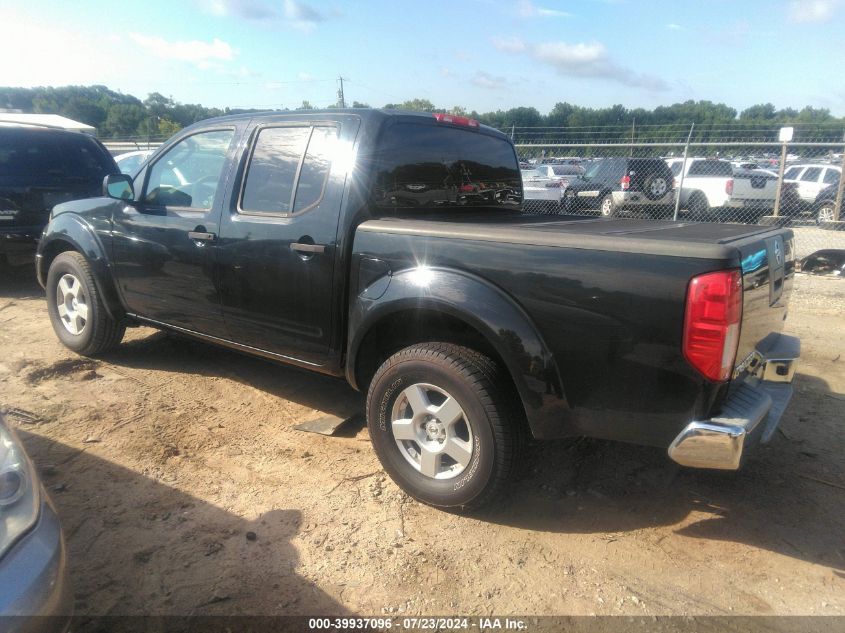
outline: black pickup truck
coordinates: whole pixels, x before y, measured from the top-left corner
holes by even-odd
[[[374,110],[334,111],[234,116],[205,121],[183,131],[161,147],[134,179],[122,175],[106,176],[103,197],[57,205],[39,244],[37,266],[54,330],[63,344],[83,355],[101,354],[120,342],[126,326],[143,323],[345,379],[367,393],[367,418],[372,444],[386,471],[411,496],[435,506],[472,508],[496,498],[517,462],[525,439],[589,436],[665,447],[674,461],[692,467],[736,469],[750,443],[770,437],[789,399],[799,341],[781,333],[795,268],[792,231],[751,226],[533,215],[521,213],[522,186],[515,148],[504,134],[462,117]]]

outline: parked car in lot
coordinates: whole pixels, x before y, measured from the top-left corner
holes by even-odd
[[[782,333],[794,272],[794,239],[789,229],[739,225],[715,225],[522,214],[521,178],[514,146],[506,135],[462,116],[374,110],[342,110],[237,115],[200,122],[170,139],[134,178],[118,174],[105,180],[103,197],[58,205],[39,245],[37,268],[53,330],[64,346],[84,355],[100,354],[118,345],[127,326],[146,324],[329,375],[342,376],[367,394],[366,414],[371,442],[387,473],[411,496],[435,506],[467,509],[497,500],[517,463],[527,433],[538,439],[586,436],[662,446],[677,464],[734,470],[754,443],[770,438],[789,399],[800,342]],[[585,181],[597,191],[610,191],[620,206],[634,199],[668,204],[670,172],[664,161],[621,158],[604,162],[613,178]],[[487,194],[463,200],[456,193],[469,180]],[[188,182],[171,185],[175,168]]]
[[[604,217],[612,217],[623,211],[641,210],[662,215],[670,213],[674,203],[674,193],[672,187],[672,175],[667,165],[660,158],[629,158],[620,157],[598,159],[589,163],[583,175],[576,179],[571,180],[564,194],[564,206],[567,211],[596,210]]]
[[[48,127],[3,124],[0,119],[0,258],[12,263],[32,263],[37,241],[47,221],[51,208],[58,203],[93,196],[101,192],[103,179],[106,175],[120,173],[113,159],[100,142],[87,134]]]
[[[838,189],[838,183],[826,187],[819,192],[815,199],[812,207],[815,218],[818,223],[830,222],[834,220],[834,213],[836,200]],[[842,210],[840,210],[840,219],[842,219]]]
[[[754,219],[772,210],[777,193],[777,178],[755,170],[736,169],[729,161],[709,158],[687,158],[682,188],[679,193],[680,197],[680,209],[700,218],[718,215],[731,210],[740,212],[744,219]],[[674,158],[666,160],[675,179],[676,186],[680,187],[681,173],[684,166],[684,158]]]
[[[72,609],[71,594],[68,582],[66,553],[61,527],[54,508],[17,436],[0,415],[0,622],[4,633],[28,633],[36,631],[64,631],[68,626]]]
[[[119,155],[115,157],[115,161],[122,174],[134,175],[144,161],[145,161],[153,154],[155,150],[149,149],[147,150],[139,150],[127,152]]]
[[[813,204],[821,190],[830,185],[838,184],[841,173],[841,167],[833,165],[813,164],[790,165],[784,172],[784,181],[796,184],[798,193],[803,203],[808,206]]]
[[[565,186],[561,178],[556,177],[551,166],[547,165],[539,165],[529,169],[522,169],[521,173],[523,189],[523,199],[530,205],[546,206],[556,209],[562,205]]]

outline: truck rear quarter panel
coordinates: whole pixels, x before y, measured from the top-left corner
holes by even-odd
[[[683,358],[681,347],[685,295],[690,277],[705,271],[721,267],[703,259],[548,246],[362,231],[356,235],[354,252],[386,261],[392,275],[420,266],[459,271],[477,276],[512,299],[525,312],[553,357],[555,370],[542,391],[542,403],[531,425],[535,437],[559,437],[579,435],[666,446],[688,421],[709,411],[722,388],[704,381]],[[528,350],[516,350],[529,364],[534,360]],[[500,331],[497,336],[515,338],[510,332]]]

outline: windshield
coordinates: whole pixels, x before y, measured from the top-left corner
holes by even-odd
[[[542,177],[541,173],[535,169],[528,170],[522,170],[521,174],[523,179],[523,180],[528,179],[536,179]]]

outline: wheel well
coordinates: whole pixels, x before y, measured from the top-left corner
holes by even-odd
[[[42,254],[41,267],[45,284],[49,269],[52,263],[59,254],[69,251],[77,251],[73,244],[61,239],[56,239],[46,246]]]
[[[451,343],[472,349],[488,357],[505,369],[509,384],[516,396],[517,390],[502,358],[490,342],[477,329],[457,318],[439,311],[423,309],[402,311],[389,315],[374,325],[366,334],[359,347],[355,363],[355,378],[357,387],[365,393],[372,378],[380,365],[389,357],[396,352],[415,343],[438,341]]]

